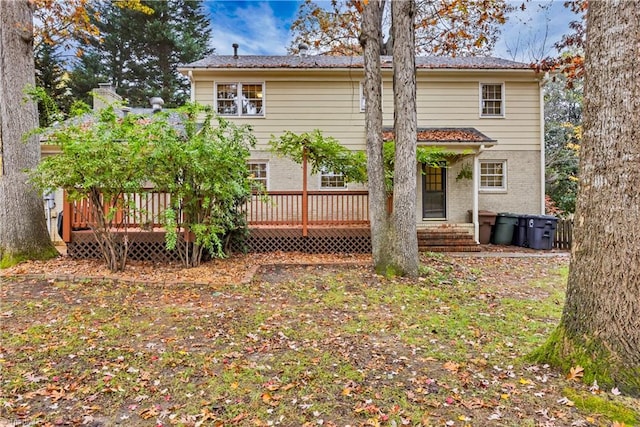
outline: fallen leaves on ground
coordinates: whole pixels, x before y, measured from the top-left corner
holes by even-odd
[[[0,421],[38,425],[217,426],[431,426],[533,425],[538,426],[611,425],[602,415],[581,413],[562,393],[564,387],[584,387],[547,366],[531,366],[520,358],[545,339],[556,323],[562,307],[554,302],[565,289],[557,268],[566,266],[567,258],[456,258],[448,256],[424,256],[425,275],[416,280],[383,278],[371,272],[369,256],[280,254],[242,255],[209,263],[192,270],[142,263],[132,265],[120,278],[107,275],[96,262],[64,260],[20,265],[30,275],[21,277],[17,268],[4,273],[0,288],[1,333],[0,364],[2,372]]]

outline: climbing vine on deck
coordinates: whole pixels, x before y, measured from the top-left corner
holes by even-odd
[[[366,181],[366,154],[361,151],[352,151],[340,144],[338,140],[330,136],[323,135],[319,129],[299,134],[286,130],[280,137],[272,136],[269,143],[272,152],[280,156],[287,157],[299,164],[303,164],[306,159],[310,167],[311,173],[316,174],[322,171],[326,171],[343,175],[347,181],[361,183]]]
[[[328,171],[343,175],[347,181],[362,183],[367,182],[366,155],[363,151],[353,151],[340,144],[338,140],[330,136],[324,136],[320,130],[316,129],[312,131],[299,134],[290,131],[286,131],[279,137],[272,136],[270,143],[271,151],[280,156],[286,157],[302,165],[306,158],[312,174],[316,174],[322,171]],[[448,167],[455,160],[472,152],[465,152],[460,153],[449,151],[437,146],[418,146],[416,154],[418,163],[436,167]],[[395,150],[395,141],[386,141],[383,146],[383,152],[385,172],[385,185],[389,194],[393,193],[393,177]],[[471,178],[466,175],[462,178]]]

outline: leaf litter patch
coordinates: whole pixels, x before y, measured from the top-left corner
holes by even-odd
[[[563,259],[528,260],[462,259],[446,256],[424,256],[420,279],[387,279],[373,273],[366,259],[282,256],[258,258],[248,257],[231,261],[242,272],[248,263],[261,261],[251,281],[205,282],[201,279],[178,283],[100,280],[70,281],[5,278],[0,286],[1,350],[0,419],[36,425],[218,426],[222,425],[345,426],[512,426],[603,426],[612,424],[604,415],[580,412],[563,391],[566,387],[612,399],[619,397],[578,383],[577,366],[572,377],[544,366],[530,366],[521,358],[546,338],[558,320],[562,307],[553,301],[557,292],[564,292]]]

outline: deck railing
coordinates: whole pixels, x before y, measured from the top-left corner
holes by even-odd
[[[369,225],[368,196],[368,191],[307,191],[307,225],[313,226],[326,225]],[[304,226],[303,212],[305,204],[303,191],[272,191],[262,195],[254,194],[251,199],[246,205],[245,209],[248,225],[269,225]]]
[[[116,204],[117,208],[114,218],[114,224],[125,224],[130,228],[150,229],[163,227],[163,215],[165,210],[170,204],[170,197],[168,193],[147,192],[145,193],[135,193],[123,195]],[[65,193],[63,207],[63,220],[62,237],[65,242],[71,241],[71,230],[89,229],[96,221],[88,199],[73,202],[68,201]],[[111,209],[111,204],[105,204],[105,211]]]
[[[253,194],[250,199],[243,208],[249,226],[277,226],[300,227],[304,230],[310,226],[346,226],[361,225],[365,226],[369,224],[368,191],[324,191],[273,191],[262,194]],[[170,204],[170,194],[150,192],[137,194],[126,194],[119,205],[129,207],[116,212],[116,220],[132,228],[150,229],[163,227],[162,217],[165,210]],[[94,221],[88,201],[68,202],[65,197],[63,220],[63,241],[71,242],[71,231],[89,228]]]

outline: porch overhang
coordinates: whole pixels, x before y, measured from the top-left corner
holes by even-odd
[[[437,146],[445,148],[450,151],[469,154],[476,153],[486,148],[490,148],[497,144],[497,140],[491,138],[474,128],[470,127],[421,127],[417,129],[417,144],[422,145]],[[383,130],[383,142],[391,141],[395,139],[395,133],[393,127],[385,127]]]
[[[485,149],[490,148],[496,145],[498,141],[489,137],[473,127],[435,127],[427,128],[423,127],[417,129],[417,144],[420,146],[429,146],[440,147],[447,151],[450,163],[454,163],[469,155],[473,156],[473,170],[472,175],[473,183],[472,187],[473,195],[472,220],[474,231],[474,237],[477,243],[479,243],[479,219],[478,214],[480,182],[480,167],[479,156]],[[383,129],[383,141],[390,141],[395,139],[395,134],[394,129],[389,126]]]

